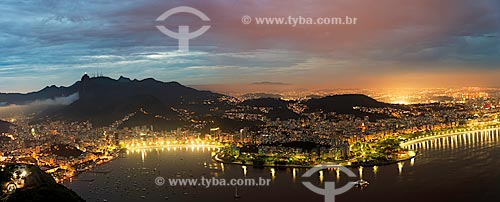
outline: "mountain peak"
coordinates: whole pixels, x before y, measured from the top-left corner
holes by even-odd
[[[123,76],[120,76],[118,79],[119,82],[131,82],[131,79]]]
[[[47,86],[43,89],[55,89],[59,88],[55,85],[50,85],[52,86]]]
[[[89,78],[88,74],[85,73],[82,77],[81,80],[82,82],[90,80],[90,76]]]

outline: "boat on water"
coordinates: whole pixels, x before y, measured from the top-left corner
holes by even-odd
[[[355,182],[355,184],[356,187],[367,187],[369,184],[369,182],[365,180],[361,179]]]
[[[209,167],[208,165],[209,170],[218,170],[219,168],[219,164],[215,163],[211,163],[213,164],[209,164]]]

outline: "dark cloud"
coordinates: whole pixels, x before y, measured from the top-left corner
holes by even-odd
[[[0,91],[33,90],[46,85],[68,85],[80,77],[83,72],[99,69],[112,76],[133,75],[146,78],[153,76],[163,80],[176,80],[192,84],[241,81],[250,82],[274,77],[279,72],[279,80],[298,79],[306,80],[299,76],[305,74],[318,77],[323,75],[346,76],[369,72],[379,74],[397,74],[403,72],[428,72],[437,69],[478,69],[499,70],[500,38],[500,2],[496,0],[419,0],[381,0],[377,1],[359,0],[340,0],[284,1],[262,0],[251,1],[217,0],[206,1],[190,0],[149,0],[145,1],[125,0],[87,0],[61,1],[57,0],[29,1],[6,0],[0,3],[0,28]],[[156,28],[156,18],[165,11],[176,6],[191,6],[200,10],[209,16],[212,28],[204,35],[191,41],[192,54],[176,54],[177,41],[161,34]],[[357,25],[301,25],[294,27],[287,25],[243,25],[240,18],[244,15],[255,17],[328,17],[351,16],[359,19]],[[205,24],[189,14],[177,14],[162,24],[173,30],[180,24],[186,24],[195,29]]]

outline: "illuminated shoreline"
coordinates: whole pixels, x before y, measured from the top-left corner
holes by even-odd
[[[491,130],[496,130],[500,129],[500,125],[494,125],[496,126],[492,126],[480,128],[465,128],[457,129],[447,133],[443,132],[440,133],[435,131],[431,133],[435,133],[434,135],[430,135],[422,136],[416,138],[410,139],[408,141],[401,143],[401,147],[406,147],[422,142],[430,140],[438,139],[440,138],[453,136],[460,135],[466,133],[473,133]]]
[[[143,146],[125,147],[124,149],[132,151],[135,150],[147,150],[152,149],[171,148],[221,148],[225,146],[221,145],[209,145],[187,144],[176,144],[174,145],[149,145]]]
[[[220,163],[223,163],[235,165],[249,166],[258,167],[267,167],[274,168],[278,167],[287,168],[311,168],[320,165],[337,165],[339,166],[355,168],[360,167],[364,167],[383,166],[388,165],[395,164],[413,159],[416,157],[417,152],[415,151],[407,151],[406,154],[408,155],[407,157],[390,160],[382,162],[370,162],[366,163],[350,162],[345,163],[327,162],[322,163],[318,164],[298,165],[290,164],[279,165],[273,164],[266,164],[258,165],[251,163],[246,163],[235,161],[233,162],[224,160],[219,158],[218,155],[220,153],[217,153],[211,158]]]

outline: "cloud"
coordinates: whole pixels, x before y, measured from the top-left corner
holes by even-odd
[[[26,104],[20,105],[13,104],[9,105],[6,103],[0,103],[0,113],[1,117],[0,118],[4,118],[9,117],[14,115],[35,113],[53,107],[68,105],[74,102],[79,99],[79,93],[75,93],[65,97],[57,97],[53,99],[37,100],[31,102]]]
[[[7,0],[0,2],[0,11],[3,16],[0,21],[0,92],[31,91],[47,85],[70,85],[85,72],[101,71],[108,76],[117,77],[121,75],[142,78],[154,77],[161,80],[175,80],[188,84],[243,81],[250,82],[277,75],[279,81],[291,82],[298,77],[305,82],[324,82],[344,79],[364,73],[401,75],[407,72],[431,73],[437,69],[444,70],[453,69],[457,71],[476,69],[478,73],[493,70],[499,71],[500,57],[500,2],[496,0],[441,0],[381,0],[377,1],[349,0],[276,1],[272,0],[243,1],[225,0],[202,1],[194,0],[149,0],[145,1],[125,0],[26,1]],[[177,6],[191,6],[202,11],[211,19],[209,23],[212,27],[207,33],[190,41],[192,53],[177,53],[177,40],[165,36],[156,29],[156,18],[166,10]],[[294,27],[286,25],[243,25],[240,18],[244,15],[255,17],[327,17],[350,16],[359,18],[358,25],[347,26],[329,25],[302,25]],[[177,14],[163,23],[173,31],[181,24],[191,25],[193,31],[206,23],[188,14]],[[307,78],[300,78],[299,74],[312,75]]]

